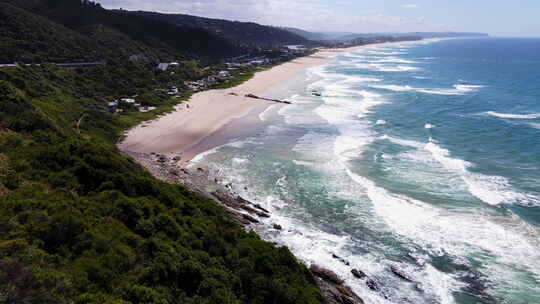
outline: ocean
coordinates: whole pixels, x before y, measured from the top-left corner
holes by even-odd
[[[540,39],[520,39],[486,38],[412,42],[371,46],[332,58],[327,65],[309,69],[302,78],[277,90],[272,97],[288,98],[295,104],[273,106],[260,115],[264,125],[251,136],[212,150],[197,157],[196,161],[207,165],[239,194],[270,209],[273,216],[255,229],[266,239],[288,247],[307,264],[315,263],[335,271],[368,303],[540,303]],[[359,279],[350,274],[352,269],[362,270],[368,278]],[[275,222],[283,227],[281,231],[271,228]]]

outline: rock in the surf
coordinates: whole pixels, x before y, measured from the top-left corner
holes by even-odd
[[[356,269],[352,269],[351,272],[353,275],[354,276],[359,279],[363,279],[364,278],[368,276],[363,272],[360,270]]]

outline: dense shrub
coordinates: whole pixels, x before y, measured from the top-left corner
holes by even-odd
[[[73,88],[76,71],[65,72],[49,66],[19,69],[3,74],[4,81],[0,81],[0,115],[3,119],[0,132],[0,246],[0,302],[11,303],[82,303],[86,304],[171,303],[216,304],[261,303],[322,303],[322,297],[306,267],[298,263],[290,251],[260,240],[256,234],[246,232],[227,217],[223,209],[213,202],[178,185],[168,184],[157,180],[130,158],[121,154],[112,142],[126,123],[121,121],[124,117],[89,108],[93,104]],[[76,133],[73,122],[84,113],[93,121]],[[88,75],[91,71],[82,71],[82,77],[93,86],[106,85]],[[39,83],[31,83],[26,79],[33,79]]]

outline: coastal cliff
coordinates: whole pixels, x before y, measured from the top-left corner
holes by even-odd
[[[258,204],[248,201],[234,192],[231,184],[223,185],[222,181],[215,177],[207,168],[195,165],[188,168],[183,164],[181,155],[166,155],[154,153],[140,153],[125,151],[123,152],[134,158],[147,169],[155,177],[169,183],[184,185],[190,190],[200,194],[212,200],[224,208],[229,217],[249,231],[253,225],[265,225],[260,220],[272,217],[271,213]],[[324,303],[333,304],[362,304],[365,302],[347,286],[341,278],[331,270],[325,269],[313,263],[309,269],[314,280],[326,299]],[[285,228],[277,224],[271,224],[272,228],[279,231]]]

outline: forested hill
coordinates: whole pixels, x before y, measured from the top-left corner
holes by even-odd
[[[255,233],[249,233],[229,219],[222,207],[182,186],[164,183],[153,177],[132,159],[122,154],[114,144],[123,130],[141,120],[156,116],[126,107],[121,113],[109,114],[105,102],[114,96],[130,96],[134,94],[156,106],[173,104],[179,101],[155,90],[169,81],[181,83],[181,74],[190,70],[189,66],[182,67],[174,74],[146,68],[138,63],[128,61],[86,68],[63,68],[49,64],[0,68],[0,303],[51,304],[271,304],[319,304],[324,301],[309,270],[297,261],[287,248],[262,241]]]
[[[180,52],[170,49],[156,49],[148,46],[143,43],[137,42],[118,32],[101,25],[93,27],[87,35],[68,28],[60,24],[43,17],[5,3],[0,3],[0,35],[2,39],[0,43],[0,63],[11,63],[15,62],[28,63],[55,62],[59,63],[66,62],[91,62],[112,59],[126,59],[135,54],[143,54],[147,57],[156,60],[163,58],[174,58],[181,56]]]
[[[34,63],[44,61],[56,62],[63,61],[67,62],[80,61],[92,61],[101,60],[101,56],[108,52],[91,39],[54,22],[26,11],[4,3],[0,3],[0,37],[2,37],[0,44],[0,63],[23,62]]]
[[[254,46],[266,46],[289,45],[308,44],[309,40],[295,33],[292,33],[284,29],[276,27],[262,25],[250,22],[241,22],[207,18],[181,14],[165,14],[150,12],[135,11],[133,12],[122,11],[127,14],[135,16],[142,16],[157,20],[166,21],[181,26],[205,29],[215,34],[241,45]]]
[[[128,55],[140,55],[158,60],[164,60],[182,57],[193,58],[218,59],[237,55],[241,52],[240,48],[224,38],[203,29],[175,25],[168,22],[126,14],[118,11],[106,10],[98,4],[84,0],[2,0],[2,10],[9,16],[15,13],[22,17],[15,20],[11,18],[5,19],[1,30],[7,34],[11,44],[7,46],[1,42],[2,52],[9,53],[11,45],[16,45],[30,53],[39,54],[44,57],[58,58],[63,56],[66,60],[76,56],[82,57],[80,61],[93,56],[79,56],[78,49],[92,50],[96,56],[114,56],[118,58]],[[13,5],[25,10],[25,13],[15,11],[6,4]],[[38,44],[43,35],[48,39],[44,44]],[[18,33],[24,33],[27,37],[19,37]],[[44,18],[39,18],[30,14],[39,15]],[[75,54],[65,54],[72,50]],[[77,35],[65,29],[77,32]],[[51,26],[51,22],[58,23]],[[14,59],[21,59],[14,55]]]

